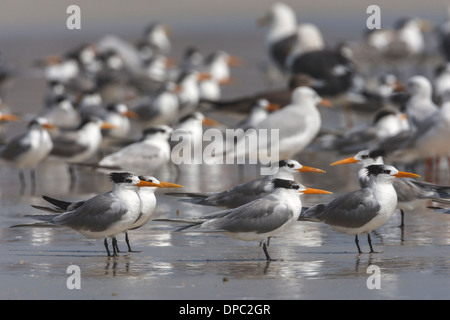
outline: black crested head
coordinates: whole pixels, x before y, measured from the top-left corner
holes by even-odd
[[[168,131],[167,128],[160,126],[152,126],[154,127],[150,127],[143,130],[143,135],[149,135],[157,133],[166,133]]]
[[[367,172],[367,176],[377,176],[380,174],[386,174],[390,175],[391,174],[391,170],[385,167],[387,166],[384,165],[371,165],[366,167]]]
[[[375,124],[379,122],[382,119],[386,117],[391,115],[395,115],[397,112],[393,110],[387,109],[383,109],[376,113],[373,120],[373,124]]]
[[[300,188],[299,184],[296,182],[292,180],[275,179],[273,180],[272,181],[275,189],[276,188],[292,189],[296,190]]]
[[[278,162],[278,166],[281,168],[282,167],[286,167],[293,168],[294,166],[294,164],[290,162],[292,161],[286,160],[281,160]]]
[[[114,183],[132,183],[132,179],[134,176],[133,174],[126,172],[113,172],[109,174],[110,180]]]
[[[68,96],[64,94],[63,94],[56,96],[57,97],[53,100],[58,104],[59,104],[64,101],[69,101],[70,103],[70,100]]]
[[[370,151],[369,155],[370,157],[370,158],[374,159],[380,157],[385,157],[386,155],[386,154],[385,150],[379,149],[375,149],[377,150]]]

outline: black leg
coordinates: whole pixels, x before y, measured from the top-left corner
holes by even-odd
[[[359,243],[358,235],[355,235],[355,242],[358,249],[358,253],[361,254],[362,252],[360,248]]]
[[[24,191],[26,186],[24,174],[25,173],[21,170],[19,170],[19,177],[21,184],[21,193],[23,194]]]
[[[30,174],[31,184],[32,190],[32,194],[34,194],[35,193],[36,183],[35,170],[33,169],[31,169]]]
[[[368,253],[377,253],[375,250],[374,252],[371,241],[370,233],[368,233],[367,238],[368,238],[368,242],[370,247],[370,252]]]
[[[69,164],[68,171],[69,171],[70,179],[70,185],[72,189],[75,186],[77,178],[76,174],[75,169],[71,164]]]
[[[117,248],[118,250],[117,240],[114,236],[112,239],[113,252],[113,256],[116,257],[118,252]]]
[[[263,249],[266,256],[266,260],[269,261],[275,261],[273,258],[272,260],[268,252],[266,242],[268,241],[264,241],[263,244]]]
[[[119,247],[118,246],[117,239],[114,237],[112,240],[114,246],[115,252],[120,253]]]
[[[399,227],[403,229],[404,227],[404,210],[402,209],[400,209],[401,219],[401,223]]]
[[[125,240],[128,248],[128,252],[142,252],[140,251],[136,251],[132,250],[130,244],[128,234],[129,233],[125,232]]]
[[[104,241],[104,245],[106,249],[108,257],[111,257],[111,253],[110,253],[108,245],[107,238],[105,238]]]

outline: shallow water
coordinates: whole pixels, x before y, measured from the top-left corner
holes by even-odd
[[[426,207],[426,201],[417,203],[415,209],[406,213],[405,230],[398,228],[400,218],[397,214],[384,226],[378,229],[371,237],[377,254],[357,254],[353,237],[340,234],[321,224],[300,223],[271,240],[269,252],[277,261],[266,263],[262,249],[257,243],[234,240],[223,235],[173,232],[175,226],[160,222],[152,222],[130,233],[132,248],[141,252],[122,253],[116,258],[106,258],[102,241],[85,239],[75,232],[60,228],[8,228],[12,225],[32,222],[23,215],[36,213],[31,204],[46,204],[40,196],[48,195],[67,200],[85,199],[99,193],[108,191],[111,186],[106,176],[86,170],[79,170],[76,188],[70,190],[66,165],[46,161],[37,170],[38,188],[33,192],[28,186],[21,195],[17,172],[6,167],[0,167],[0,214],[0,299],[195,299],[288,299],[450,299],[450,270],[449,247],[450,216],[436,213]],[[224,96],[231,97],[268,87],[257,66],[265,57],[260,51],[262,38],[259,30],[247,29],[244,33],[222,33],[220,37],[199,32],[175,33],[175,56],[179,57],[182,49],[188,43],[198,44],[206,51],[221,47],[243,57],[247,64],[232,71],[238,82],[236,86],[225,88]],[[159,179],[184,185],[187,191],[220,191],[258,176],[259,168],[252,165],[233,165],[215,166],[199,165],[169,168],[158,173]],[[303,174],[298,177],[304,185],[333,191],[333,195],[305,195],[302,199],[305,206],[330,200],[342,193],[358,188],[356,177],[357,165],[329,167],[329,163],[342,157],[334,153],[305,152],[296,157],[301,163],[327,170],[326,174]],[[23,38],[19,41],[7,37],[3,39],[5,59],[26,69],[33,57],[59,52],[74,43],[72,39],[57,36],[41,44],[43,39]],[[6,101],[15,111],[32,113],[41,107],[44,81],[35,75],[26,73],[20,76],[7,92]],[[158,203],[155,217],[194,216],[217,210],[211,207],[195,206],[158,192]],[[346,126],[341,107],[329,109],[321,109],[325,128],[333,129]],[[68,290],[66,283],[69,276],[66,269],[71,265],[78,265],[81,271],[81,290]],[[380,289],[370,290],[367,285],[369,264],[380,267]],[[7,126],[8,136],[22,131],[25,123]],[[449,184],[448,170],[444,165],[438,174],[441,183]],[[354,114],[352,119],[356,122],[369,119],[367,114]],[[218,119],[234,121],[236,116],[212,114]],[[359,241],[364,252],[368,251],[366,238],[362,236]],[[125,251],[125,244],[121,235],[118,245]],[[422,174],[422,166],[417,173]]]

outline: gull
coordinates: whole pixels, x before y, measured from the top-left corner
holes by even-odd
[[[258,19],[257,23],[261,26],[267,27],[265,43],[267,53],[271,61],[279,70],[284,71],[285,63],[296,37],[297,21],[296,15],[293,9],[289,6],[280,2],[275,2],[264,15]]]
[[[273,112],[257,125],[254,130],[247,131],[244,136],[237,141],[232,149],[229,145],[226,156],[231,157],[254,156],[246,146],[247,137],[251,138],[258,137],[257,153],[267,154],[268,150],[278,149],[279,153],[279,159],[291,158],[305,148],[315,139],[321,128],[321,116],[316,106],[319,104],[331,106],[329,101],[321,98],[314,90],[308,87],[299,87],[292,92],[291,103],[278,111]],[[277,130],[279,139],[274,141],[271,140],[272,130]],[[262,130],[266,133],[268,139],[263,139],[257,134]]]

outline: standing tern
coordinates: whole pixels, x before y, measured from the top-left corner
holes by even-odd
[[[171,150],[169,140],[173,129],[165,125],[160,125],[148,128],[143,131],[143,138],[139,141],[130,144],[119,150],[104,157],[99,161],[97,166],[99,169],[106,168],[114,168],[114,170],[134,170],[134,172],[148,172],[153,173],[169,162]]]
[[[415,200],[422,199],[450,198],[450,186],[437,185],[435,184],[419,181],[409,178],[403,179],[396,179],[392,182],[398,198],[398,205],[401,215],[401,223],[400,227],[404,228],[404,210],[411,209],[411,202]],[[367,176],[365,167],[377,164],[384,164],[384,160],[383,158],[385,154],[382,150],[376,150],[372,151],[366,150],[362,150],[354,156],[334,162],[330,165],[339,165],[353,163],[359,163],[363,166],[358,172],[358,177],[360,185],[363,188],[369,185],[370,178]]]
[[[302,204],[300,198],[300,194],[330,194],[330,192],[317,189],[307,188],[297,182],[290,180],[274,179],[270,184],[270,192],[263,197],[254,200],[236,208],[229,209],[209,214],[196,219],[156,219],[153,221],[164,221],[188,223],[188,226],[178,230],[182,230],[196,232],[219,232],[236,239],[247,241],[263,241],[263,248],[267,261],[273,260],[270,256],[267,249],[267,239],[282,232],[294,224],[297,220],[302,209]]]
[[[195,204],[213,206],[222,206],[228,208],[235,208],[262,197],[266,196],[272,191],[273,187],[272,183],[274,179],[290,180],[294,182],[294,174],[300,172],[307,172],[324,173],[325,171],[316,168],[304,166],[299,163],[295,160],[282,160],[272,166],[272,169],[277,171],[270,175],[266,175],[251,181],[237,185],[227,190],[219,192],[201,193],[166,193],[167,195],[188,197],[192,199],[186,199],[186,202],[190,202]]]
[[[322,222],[330,226],[336,231],[351,235],[355,235],[355,242],[359,253],[362,253],[359,244],[358,235],[363,234],[367,234],[370,249],[370,253],[375,253],[371,243],[370,232],[385,224],[397,209],[398,201],[397,194],[393,186],[393,181],[395,178],[408,177],[420,177],[412,173],[398,171],[395,167],[386,165],[371,165],[365,168],[369,181],[367,186],[360,189],[343,195],[325,204],[318,204],[313,206],[302,212],[299,220],[304,221]]]
[[[69,172],[72,180],[71,183],[73,184],[76,177],[72,165],[78,162],[84,162],[90,159],[95,155],[99,148],[103,139],[101,131],[103,129],[115,128],[115,127],[97,117],[91,117],[84,120],[77,130],[66,131],[53,138],[53,149],[51,150],[50,157],[57,160],[65,161],[69,166]]]
[[[30,169],[31,171],[32,186],[35,187],[35,170],[37,166],[48,157],[54,146],[52,139],[47,130],[56,128],[45,118],[41,117],[37,117],[29,122],[27,131],[15,137],[0,149],[0,159],[5,163],[19,170],[19,175],[23,191],[25,184],[25,180],[23,170]]]
[[[144,175],[145,176],[139,176],[139,180],[150,183],[144,188],[139,188],[137,192],[139,196],[141,204],[141,211],[139,216],[129,228],[125,232],[125,240],[128,248],[128,252],[134,252],[131,248],[128,234],[128,230],[134,230],[139,228],[146,224],[149,221],[153,214],[156,206],[156,202],[155,191],[159,188],[181,188],[182,186],[177,184],[159,181],[159,180],[152,176]],[[70,202],[53,198],[48,196],[43,196],[43,199],[52,204],[53,206],[51,207],[32,205],[34,208],[54,213],[62,213],[74,210],[82,206],[86,201],[86,200]],[[116,252],[120,252],[116,242],[114,243]]]
[[[108,256],[111,256],[107,239],[112,237],[113,249],[113,256],[117,255],[117,244],[116,235],[125,232],[131,228],[140,227],[136,223],[143,217],[143,208],[149,209],[151,206],[143,206],[140,194],[138,190],[142,187],[158,188],[161,184],[140,180],[138,176],[125,172],[116,172],[110,174],[110,179],[114,184],[112,190],[106,193],[95,196],[78,204],[77,208],[73,210],[58,214],[48,215],[27,215],[27,217],[46,222],[59,226],[71,228],[89,239],[100,239],[104,238],[104,243]]]
[[[266,99],[258,99],[252,104],[250,113],[247,118],[243,120],[236,125],[236,128],[240,128],[246,131],[247,129],[254,128],[262,121],[267,118],[268,115],[272,112],[279,110],[280,106],[276,104],[270,102]]]

